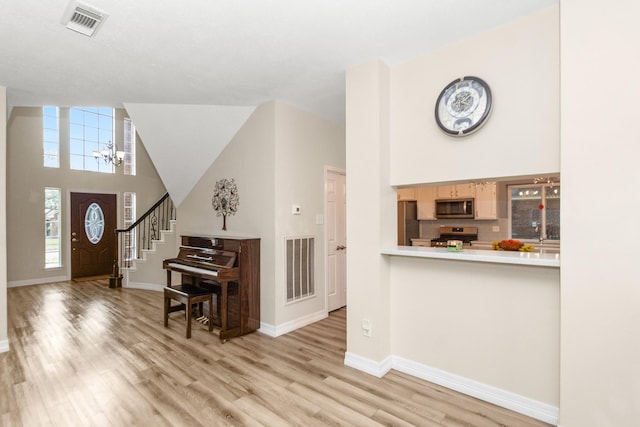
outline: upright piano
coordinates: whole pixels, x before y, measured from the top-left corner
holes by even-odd
[[[181,273],[180,283],[193,285],[212,290],[218,297],[217,301],[220,332],[219,336],[222,341],[257,330],[260,326],[260,239],[254,238],[204,236],[182,235],[178,257],[163,260],[163,267],[167,272],[167,287],[177,284],[172,280],[172,272]]]

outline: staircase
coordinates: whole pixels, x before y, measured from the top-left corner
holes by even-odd
[[[122,277],[122,283],[123,287],[162,291],[166,283],[166,273],[162,266],[162,261],[167,258],[172,258],[176,256],[179,243],[175,233],[176,215],[175,208],[167,193],[144,214],[129,227],[125,229],[116,229],[118,240],[118,263]]]

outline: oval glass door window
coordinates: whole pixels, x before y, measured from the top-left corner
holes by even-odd
[[[88,240],[93,244],[97,244],[101,239],[103,235],[104,231],[104,216],[103,212],[101,208],[98,204],[94,202],[87,209],[85,216],[85,230]]]

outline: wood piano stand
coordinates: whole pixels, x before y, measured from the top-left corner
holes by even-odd
[[[201,312],[202,302],[208,302],[210,320],[208,324],[210,333],[213,329],[213,303],[212,298],[214,291],[188,284],[183,284],[170,287],[168,286],[164,288],[164,326],[168,328],[168,316],[170,312],[176,311],[184,309],[186,313],[186,338],[191,338],[191,321],[193,304],[199,304]],[[182,305],[171,307],[171,300],[179,301]]]

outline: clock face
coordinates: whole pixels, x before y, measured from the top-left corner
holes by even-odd
[[[444,88],[440,94],[436,103],[435,112],[436,121],[441,129],[449,135],[458,136],[462,136],[467,135],[477,130],[484,122],[488,116],[491,109],[491,93],[489,87],[483,80],[476,77],[463,77],[452,82]]]

